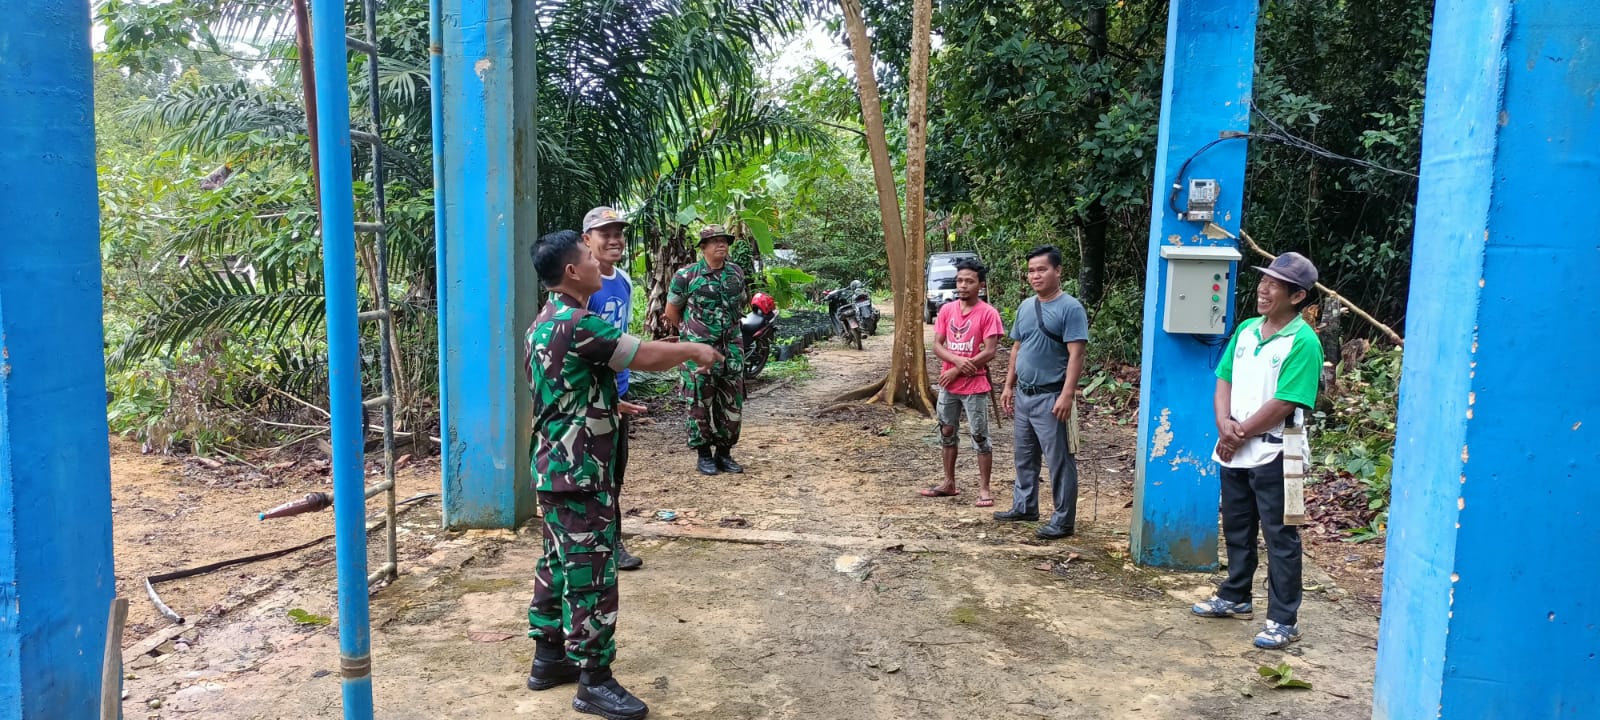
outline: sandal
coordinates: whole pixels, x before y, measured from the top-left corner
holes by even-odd
[[[918,492],[921,496],[933,498],[942,497],[952,497],[960,495],[960,489],[948,492],[944,491],[938,486],[932,486],[932,487],[921,489]]]
[[[995,504],[993,498],[979,498],[974,504],[975,507],[991,507]]]

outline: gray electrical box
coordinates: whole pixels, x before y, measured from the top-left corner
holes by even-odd
[[[1166,261],[1167,275],[1163,331],[1173,334],[1220,335],[1226,333],[1226,317],[1232,297],[1233,280],[1232,265],[1243,257],[1236,249],[1229,247],[1206,247],[1162,246],[1159,255]]]

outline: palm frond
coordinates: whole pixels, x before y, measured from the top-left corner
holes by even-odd
[[[164,353],[172,353],[182,342],[216,330],[253,334],[272,344],[281,344],[290,339],[291,333],[298,333],[323,321],[325,306],[319,278],[308,276],[283,276],[269,272],[258,275],[256,279],[220,266],[196,267],[174,290],[173,295],[152,314],[140,321],[132,334],[107,360],[113,370],[126,369],[131,363]]]
[[[280,89],[239,81],[234,83],[175,88],[164,94],[132,105],[126,115],[146,130],[166,132],[165,144],[172,149],[227,158],[252,151],[272,143],[303,136],[305,131],[305,115],[302,105]]]

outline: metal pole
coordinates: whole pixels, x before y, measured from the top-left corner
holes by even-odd
[[[443,39],[441,7],[441,0],[429,0],[431,127],[435,224],[436,278],[435,290],[436,299],[436,335],[440,342],[439,381],[439,405],[441,409],[449,407],[450,391],[446,364],[448,356],[444,347],[447,312],[446,211],[446,198],[444,176],[443,83]],[[448,432],[441,432],[440,455],[441,467],[451,467],[453,450]]]
[[[1237,237],[1242,216],[1247,146],[1243,139],[1214,145],[1224,131],[1249,131],[1258,0],[1174,0],[1170,3],[1162,107],[1158,132],[1143,315],[1139,428],[1130,551],[1139,565],[1207,571],[1217,567],[1219,476],[1209,456],[1216,441],[1212,407],[1215,368],[1227,336],[1166,332],[1169,262],[1163,249],[1205,246],[1234,247],[1233,240],[1212,240],[1203,233],[1204,223],[1183,218],[1169,207],[1170,187],[1196,179],[1215,180],[1222,188],[1214,211],[1216,223]],[[1215,279],[1221,283],[1214,311],[1222,314],[1229,329],[1238,264]]]
[[[343,707],[345,720],[368,720],[373,717],[370,652],[361,384],[358,344],[355,242],[349,115],[350,103],[343,2],[339,0],[313,0],[313,39],[318,125],[323,137],[319,149],[321,172],[320,192],[328,349],[338,596]]]

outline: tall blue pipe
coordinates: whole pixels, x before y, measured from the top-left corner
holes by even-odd
[[[446,204],[445,183],[441,182],[445,171],[444,161],[443,74],[443,32],[440,0],[429,0],[430,68],[431,121],[435,230],[437,288],[436,311],[437,336],[441,344],[440,358],[448,357],[443,347],[446,337],[444,326],[447,316],[447,281]],[[441,409],[449,406],[450,389],[445,364],[441,361],[439,365],[439,401]],[[446,436],[441,444],[441,468],[450,468],[452,460],[451,442]]]
[[[370,649],[361,382],[358,346],[356,269],[350,135],[350,106],[343,0],[312,0],[314,62],[319,136],[320,192],[329,366],[329,385],[333,457],[333,475],[343,712],[345,720],[370,720],[373,716]]]

